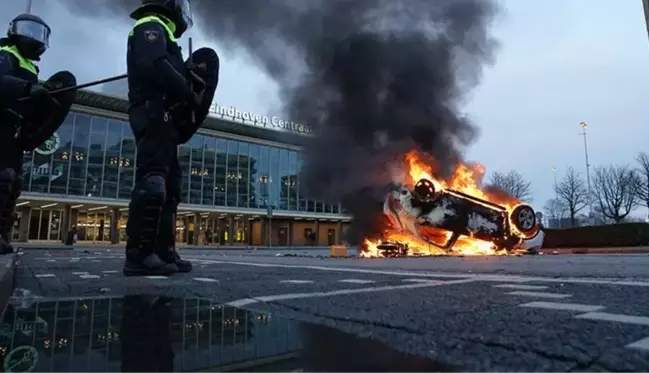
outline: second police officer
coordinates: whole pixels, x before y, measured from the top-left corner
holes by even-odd
[[[178,205],[181,201],[182,175],[178,161],[177,145],[188,142],[207,116],[218,82],[219,60],[215,50],[207,48],[197,49],[188,60],[184,60],[177,40],[193,25],[189,0],[142,0],[140,6],[130,15],[136,22],[128,38],[127,66],[129,95],[129,121],[136,140],[137,152],[135,184],[130,203],[127,227],[126,259],[123,270],[125,275],[169,275],[175,272],[189,272],[192,268],[191,263],[180,258],[175,249],[175,214]]]
[[[23,14],[14,18],[10,24],[5,38],[0,39],[0,254],[12,253],[13,249],[10,243],[12,230],[15,219],[15,211],[16,202],[22,191],[23,163],[23,153],[31,151],[42,144],[52,136],[61,125],[68,114],[75,97],[75,90],[58,93],[50,91],[76,85],[76,79],[73,74],[67,71],[57,72],[41,85],[39,81],[39,70],[35,63],[48,48],[51,29],[40,17],[30,14]]]

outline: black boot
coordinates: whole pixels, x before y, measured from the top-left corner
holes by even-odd
[[[189,261],[181,259],[175,248],[175,243],[172,242],[170,247],[163,252],[159,252],[158,256],[166,263],[174,264],[178,268],[178,272],[183,273],[188,273],[192,271],[193,267],[192,263]]]
[[[160,229],[162,207],[165,197],[165,182],[163,177],[159,175],[147,175],[134,189],[129,207],[129,216],[126,229],[127,236],[126,259],[123,269],[124,276],[145,276],[156,275],[165,276],[178,272],[178,267],[172,262],[166,261],[160,254],[159,247],[165,247],[166,242],[165,238],[167,231]]]
[[[14,253],[14,249],[10,242],[5,239],[1,234],[0,236],[0,255],[6,255]]]
[[[0,172],[0,255],[12,254],[15,251],[11,244],[13,225],[16,218],[15,207],[17,199],[20,195],[22,187],[22,179],[16,176],[16,172],[11,169],[5,169]]]
[[[174,248],[173,247],[174,261],[180,273],[188,273],[192,271],[193,267],[192,263],[190,261],[182,259]]]
[[[125,262],[123,268],[123,274],[127,276],[167,276],[179,271],[179,269],[174,262],[170,263],[164,261],[155,253],[147,255],[141,255],[137,249],[127,248],[127,253]]]
[[[189,261],[181,259],[175,248],[175,240],[173,236],[167,243],[167,250],[159,252],[158,256],[166,263],[174,264],[178,268],[178,272],[184,273],[188,273],[192,271],[193,267],[192,263]]]
[[[160,253],[160,257],[165,261],[169,263],[174,263],[177,267],[179,272],[184,273],[188,273],[192,271],[193,267],[192,263],[186,260],[181,259],[175,248],[175,237],[177,201],[173,198],[169,198],[166,202],[162,209],[160,224],[163,228],[160,230],[166,230],[166,232],[160,232],[167,238],[166,243],[166,252]]]

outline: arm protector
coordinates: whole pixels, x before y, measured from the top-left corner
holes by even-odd
[[[193,100],[194,94],[189,85],[186,79],[173,65],[168,58],[168,50],[167,48],[168,38],[165,31],[162,26],[156,23],[151,22],[137,26],[134,30],[132,38],[132,48],[131,52],[134,56],[137,70],[149,76],[153,82],[157,85],[168,95],[173,98],[187,102]]]
[[[16,64],[15,57],[6,52],[2,51],[0,54],[0,106],[4,106],[10,102],[27,95],[30,85],[28,81],[11,75],[13,71],[17,68]]]

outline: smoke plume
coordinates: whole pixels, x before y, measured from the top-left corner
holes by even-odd
[[[492,60],[496,42],[488,33],[497,11],[497,5],[486,0],[195,0],[192,4],[196,27],[231,52],[245,51],[279,84],[286,113],[292,120],[311,125],[316,133],[304,148],[304,162],[300,183],[310,198],[342,203],[346,211],[355,218],[348,239],[353,243],[366,236],[377,236],[376,220],[386,191],[392,187],[391,164],[413,148],[425,152],[436,159],[440,175],[448,174],[461,159],[461,151],[476,138],[477,130],[469,119],[461,113],[460,105],[465,94],[478,83],[483,67]],[[99,16],[101,7],[93,0],[60,0],[73,10],[92,16]],[[125,16],[139,3],[131,0],[108,1],[104,10]]]

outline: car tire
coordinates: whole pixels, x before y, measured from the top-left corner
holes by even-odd
[[[537,225],[535,212],[531,206],[527,205],[518,205],[512,212],[511,217],[511,221],[516,228],[518,230],[522,233],[530,233],[537,229]]]
[[[433,182],[427,179],[420,179],[416,184],[414,188],[414,193],[420,201],[425,203],[430,202],[435,199],[436,193],[435,186]]]

